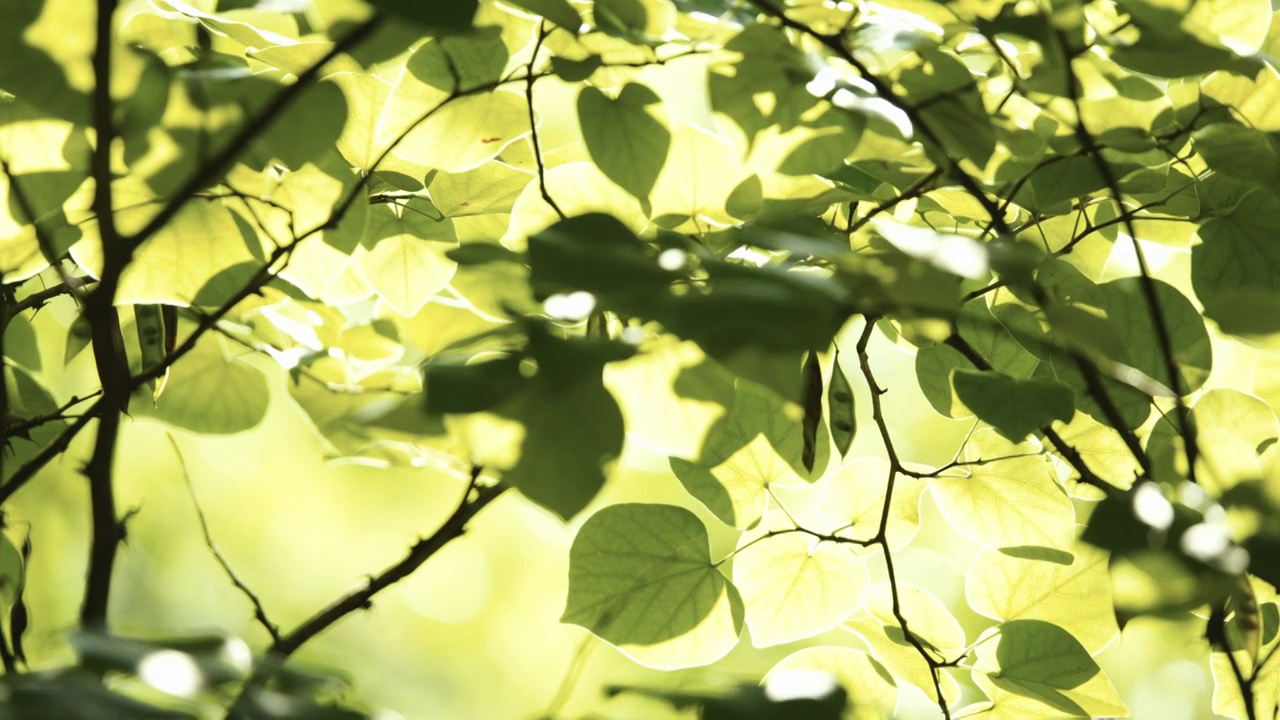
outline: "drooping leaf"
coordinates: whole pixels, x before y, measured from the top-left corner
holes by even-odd
[[[814,465],[818,431],[822,418],[822,405],[823,385],[821,369],[816,354],[810,352],[803,367],[804,379],[804,393],[801,405],[803,410],[802,429],[803,448],[802,453],[802,462],[806,470],[811,472]]]
[[[830,431],[836,448],[842,456],[848,455],[856,430],[856,422],[855,401],[851,386],[839,361],[838,349],[833,357],[831,376],[828,388],[827,399]]]

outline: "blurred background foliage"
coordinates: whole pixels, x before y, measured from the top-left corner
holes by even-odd
[[[82,471],[94,447],[86,432],[36,478],[13,478],[78,412],[15,435],[4,463],[7,568],[24,566],[20,592],[0,584],[10,631],[33,674],[6,677],[10,701],[38,718],[51,703],[146,716],[123,698],[198,716],[219,717],[251,661],[273,638],[218,561],[219,554],[282,630],[294,627],[388,566],[450,518],[475,463],[512,486],[419,570],[303,646],[259,711],[280,716],[344,717],[344,711],[407,718],[730,717],[839,712],[820,704],[772,708],[754,686],[780,662],[823,664],[804,647],[862,648],[852,633],[891,629],[884,607],[802,641],[745,613],[758,638],[706,649],[705,667],[654,670],[682,662],[633,642],[621,650],[567,621],[572,541],[596,511],[635,502],[686,508],[706,528],[712,562],[745,546],[742,528],[771,527],[782,504],[800,517],[821,517],[844,454],[858,480],[886,471],[878,424],[892,429],[900,461],[935,468],[951,463],[980,418],[1015,441],[1051,425],[1089,449],[1106,480],[1127,491],[1137,468],[1116,438],[1138,427],[1156,479],[1173,487],[1187,472],[1172,401],[1125,389],[1118,417],[1105,416],[1072,368],[983,330],[988,318],[1074,343],[1102,367],[1162,379],[1163,359],[1136,289],[1134,226],[1174,327],[1178,395],[1197,394],[1214,498],[1273,479],[1277,327],[1271,254],[1251,244],[1276,216],[1272,111],[1274,34],[1268,3],[860,2],[640,0],[470,2],[124,2],[116,11],[114,229],[99,221],[90,138],[95,6],[81,0],[18,1],[0,8],[0,145],[8,212],[0,217],[0,264],[6,288],[5,377],[9,409],[22,419],[54,414],[64,401],[120,398],[101,373],[102,330],[86,320],[99,290],[77,293],[84,277],[111,278],[131,378],[112,484],[127,530],[114,567],[110,636],[80,626],[90,507]],[[1211,718],[1214,688],[1203,617],[1142,611],[1195,608],[1228,595],[1229,571],[1193,573],[1166,547],[1168,588],[1115,578],[1122,630],[1102,589],[1057,601],[1055,618],[1098,663],[1134,717]],[[920,529],[908,545],[890,532],[900,587],[926,587],[959,622],[955,654],[1001,619],[994,600],[965,593],[975,559],[1002,563],[1000,523],[936,505],[946,479],[916,486]],[[718,416],[739,403],[794,431],[804,350],[821,354],[820,380],[842,362],[852,382],[852,449],[823,441],[802,473],[794,435],[764,453],[782,476],[821,483],[720,489],[715,469],[743,461]],[[1040,532],[1084,564],[1103,559],[1073,538],[1087,523],[1097,544],[1124,552],[1134,518],[1088,523],[1100,496],[1075,486]],[[934,717],[939,711],[915,681],[847,688],[857,716]],[[869,88],[822,40],[846,33],[890,84]],[[679,272],[713,284],[737,303],[697,305],[695,293],[653,296]],[[959,327],[1001,371],[960,373],[964,357],[942,341]],[[1046,392],[1023,413],[984,400],[1004,381]],[[1063,54],[1107,24],[1109,48],[1071,66]],[[1001,229],[965,182],[978,183],[1024,226]],[[963,672],[954,672],[958,708],[994,693]],[[303,88],[265,131],[251,123],[285,88]],[[991,269],[1011,290],[960,309],[962,292],[980,292]],[[850,370],[865,357],[886,393],[877,419],[864,376]],[[874,557],[851,585],[883,593],[888,574]],[[821,651],[865,678],[881,671],[858,652]],[[993,230],[1035,259],[971,241]],[[184,685],[173,670],[193,663],[210,688]],[[1123,187],[1093,166],[1101,143]],[[1265,515],[1238,537],[1238,543],[1273,532]],[[885,89],[904,95],[915,117],[882,102]],[[174,343],[218,326],[176,360]],[[1262,645],[1275,643],[1274,617],[1262,614]],[[346,48],[333,41],[362,31],[374,40]],[[609,617],[578,617],[603,636]],[[739,565],[731,573],[745,594],[752,578]],[[1275,558],[1255,551],[1256,565],[1274,574]],[[970,26],[1005,42],[970,42]],[[712,427],[729,450],[702,445]],[[875,334],[860,316],[886,314]]]

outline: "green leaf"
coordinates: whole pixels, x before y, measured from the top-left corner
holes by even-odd
[[[987,464],[975,466],[968,477],[937,477],[928,482],[940,511],[956,529],[976,542],[990,548],[1033,545],[1054,548],[1068,548],[1074,533],[1074,515],[1071,501],[1058,483],[1048,457],[1009,457],[1034,450],[1027,444],[1014,446],[988,432],[974,435],[966,447],[965,457],[970,460],[983,459]]]
[[[593,7],[593,13],[596,25],[607,32],[612,32],[624,34],[643,33],[648,25],[648,12],[642,0],[597,0]]]
[[[519,355],[507,355],[497,359],[487,360],[467,364],[442,360],[427,364],[424,371],[425,410],[430,413],[468,413],[488,410],[498,405],[519,389],[524,379],[518,370],[522,359]]]
[[[556,56],[551,59],[552,70],[562,79],[568,82],[580,82],[589,79],[603,64],[602,57],[594,53],[581,60],[573,60],[560,56]]]
[[[718,62],[712,65],[708,88],[712,110],[725,115],[741,127],[749,142],[766,128],[776,124],[784,131],[799,125],[802,115],[820,101],[804,87],[813,77],[813,71],[807,67],[804,56],[787,38],[779,28],[760,23],[745,24],[742,31],[725,45],[725,50],[731,53],[740,53],[740,60]],[[757,103],[757,97],[768,97],[767,101]]]
[[[406,317],[415,315],[429,299],[445,287],[454,274],[457,265],[444,254],[457,242],[452,223],[432,217],[434,208],[423,201],[400,208],[388,205],[371,207],[369,229],[363,245],[353,256],[357,266],[370,285],[396,312]]]
[[[614,398],[601,383],[602,368],[607,363],[629,357],[635,351],[629,346],[608,341],[557,338],[540,325],[529,325],[528,358],[512,356],[461,367],[449,362],[428,365],[425,376],[427,409],[431,412],[475,412],[486,410],[522,426],[514,433],[491,417],[480,417],[468,433],[473,455],[485,455],[487,459],[477,461],[504,472],[503,478],[532,500],[568,520],[592,500],[605,482],[605,473],[621,451],[624,431],[622,415]]]
[[[1106,188],[1106,182],[1092,158],[1081,156],[1057,156],[1041,162],[1014,198],[1018,204],[1033,210],[1047,211],[1064,202]]]
[[[1280,252],[1273,243],[1258,240],[1270,236],[1280,219],[1280,197],[1260,188],[1246,194],[1235,207],[1203,224],[1199,231],[1200,243],[1192,248],[1192,283],[1197,296],[1205,306],[1205,314],[1225,325],[1224,330],[1236,329],[1269,331],[1273,326],[1263,308],[1276,302],[1275,298],[1280,292]],[[1248,301],[1262,301],[1259,309],[1249,307]]]
[[[131,404],[131,412],[142,416],[151,417],[173,426],[194,432],[209,434],[232,434],[255,428],[266,415],[270,395],[266,378],[261,372],[243,361],[234,359],[218,336],[207,336],[191,351],[170,368],[165,390],[152,404],[149,399]]]
[[[846,545],[816,541],[803,533],[791,533],[768,538],[744,547],[733,559],[733,582],[742,595],[746,611],[746,622],[756,647],[763,648],[813,636],[835,627],[862,604],[862,590],[870,583],[865,562]]]
[[[1068,421],[1075,412],[1072,390],[1059,382],[1028,379],[1017,379],[1000,373],[965,370],[956,370],[952,376],[957,397],[969,407],[979,418],[995,427],[1002,435],[1016,442],[1042,427],[1049,425],[1053,420]]]
[[[579,94],[577,108],[583,136],[592,158],[604,174],[639,199],[646,200],[652,190],[665,163],[671,144],[671,136],[661,112],[661,100],[648,86],[629,82],[613,100],[595,87],[585,86]]]
[[[872,586],[866,591],[868,612],[886,628],[899,644],[908,645],[898,621],[899,614],[906,619],[907,626],[924,646],[937,658],[951,656],[963,650],[966,644],[965,632],[948,607],[937,596],[914,584],[901,582],[895,590],[885,581]],[[893,601],[895,591],[898,601]]]
[[[64,364],[68,363],[83,350],[88,347],[92,339],[89,321],[85,315],[80,314],[68,325],[64,354]]]
[[[769,485],[803,486],[806,474],[803,463],[803,437],[799,418],[790,415],[785,404],[772,393],[752,383],[739,381],[733,405],[710,429],[700,455],[695,462],[674,457],[670,459],[671,468],[688,491],[725,523],[740,528],[752,527],[763,513]],[[820,471],[826,464],[826,457],[820,456],[814,464]]]
[[[996,147],[996,131],[983,104],[974,78],[961,60],[938,47],[921,50],[918,65],[904,71],[899,78],[911,103],[924,108],[920,113],[922,119],[941,141],[945,150],[972,161],[980,168],[985,166]]]
[[[703,665],[719,659],[735,645],[742,625],[742,604],[737,592],[711,561],[706,529],[693,513],[680,507],[648,504],[624,504],[608,507],[591,516],[578,532],[570,549],[568,598],[562,621],[582,626],[647,665],[670,669]]]
[[[495,410],[500,414],[519,421],[526,427],[519,460],[503,477],[530,499],[568,519],[584,508],[595,496],[604,483],[606,469],[621,452],[624,432],[623,420],[615,400],[601,384],[597,368],[594,377],[585,373],[580,380],[564,385],[543,379],[536,379],[518,396]]]
[[[371,0],[371,4],[381,11],[389,13],[421,25],[452,30],[461,30],[471,27],[478,5],[478,0],[452,0],[447,3],[434,3],[426,4],[410,0]]]
[[[965,597],[974,611],[999,621],[1030,619],[1050,622],[1070,632],[1088,651],[1100,652],[1118,633],[1111,593],[1107,554],[1079,543],[1066,564],[1021,558],[1006,551],[984,550],[976,557],[966,576]]]
[[[1280,188],[1280,153],[1271,137],[1266,133],[1234,123],[1214,123],[1198,130],[1192,136],[1195,148],[1209,166],[1218,172],[1273,188]]]
[[[379,122],[378,141],[387,144],[404,134],[395,151],[397,156],[418,166],[458,173],[473,169],[494,158],[507,146],[530,131],[525,98],[513,92],[502,91],[465,95],[446,102],[441,93],[424,87],[406,73],[401,85],[419,85],[408,90],[395,89]]]
[[[254,261],[259,240],[237,221],[235,215],[223,205],[212,201],[196,200],[183,206],[177,216],[139,248],[137,256],[122,275],[118,301],[122,303],[164,303],[182,305],[192,304],[205,286],[223,271],[236,265]],[[98,248],[82,244],[77,247],[77,260],[95,267],[101,262]]]
[[[897,681],[916,685],[935,704],[939,700],[932,670],[915,646],[907,640],[893,611],[892,589],[889,583],[878,583],[866,589],[868,615],[860,613],[844,624],[866,643],[873,658],[885,666]],[[920,587],[900,581],[898,585],[899,608],[917,639],[935,660],[944,661],[958,655],[964,647],[965,637],[963,630],[944,604],[936,597]],[[959,699],[959,686],[949,674],[943,673],[939,678],[943,697],[949,706]]]
[[[534,175],[515,168],[495,160],[463,173],[435,172],[428,187],[432,203],[444,217],[448,218],[495,213],[509,212],[523,189],[534,179]]]
[[[39,345],[36,333],[31,321],[24,314],[16,314],[9,317],[7,326],[3,328],[3,345],[7,361],[20,365],[30,371],[39,372],[42,368],[42,362]]]
[[[567,0],[509,0],[510,4],[542,16],[564,29],[576,35],[583,24],[581,16]]]
[[[995,640],[978,645],[979,663],[973,677],[984,690],[989,687],[1033,700],[1026,708],[1038,708],[1041,713],[1056,712],[1076,716],[1128,716],[1128,710],[1109,681],[1083,646],[1065,630],[1051,623],[1039,620],[1022,619],[1003,623]]]

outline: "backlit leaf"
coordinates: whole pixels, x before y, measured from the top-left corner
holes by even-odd
[[[711,561],[706,530],[696,516],[681,508],[664,505],[626,504],[608,507],[591,516],[578,532],[570,552],[569,593],[563,621],[583,626],[649,666],[671,668],[704,665],[721,657],[735,645],[742,622],[742,604],[737,592]]]

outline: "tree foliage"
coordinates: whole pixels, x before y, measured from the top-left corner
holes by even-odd
[[[535,504],[574,528],[562,619],[651,669],[711,666],[736,648],[795,644],[757,686],[613,688],[712,718],[892,717],[914,686],[944,718],[1125,717],[1130,709],[1096,658],[1134,617],[1194,618],[1202,630],[1219,715],[1268,718],[1280,702],[1280,496],[1275,339],[1280,330],[1280,251],[1270,248],[1280,217],[1280,27],[1261,0],[876,0],[563,0],[246,2],[239,0],[20,0],[0,4],[0,315],[3,329],[0,579],[0,708],[17,717],[351,717],[362,703],[288,661],[296,651],[440,553],[495,499]],[[251,607],[268,643],[251,649],[228,637],[136,632],[112,622],[124,583],[115,563],[137,510],[120,501],[131,472],[117,452],[133,427],[153,423],[180,437],[233,435],[264,425],[279,402],[306,415],[333,460],[418,469],[452,480],[456,501],[402,558],[308,616],[283,624],[219,551],[202,512],[195,528]],[[24,586],[35,565],[82,562],[33,552],[30,503],[60,503],[46,479],[62,458],[81,467],[88,493],[87,557],[79,623],[46,658],[24,652],[34,612]],[[963,602],[901,560],[925,531],[923,507],[978,549],[963,577]],[[610,494],[607,484],[637,452],[687,493],[682,499]],[[924,450],[903,407],[916,396],[964,431],[941,462]]]

